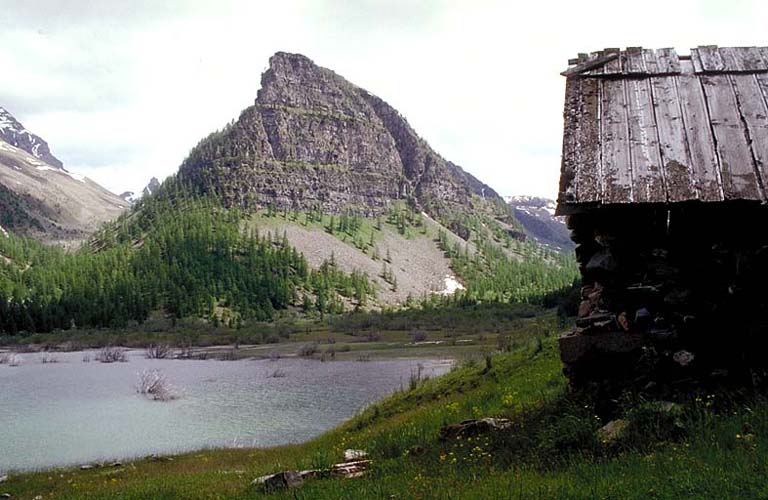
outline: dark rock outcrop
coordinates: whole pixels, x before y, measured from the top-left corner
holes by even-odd
[[[25,129],[23,125],[19,122],[4,108],[0,106],[0,140],[27,152],[36,158],[55,168],[63,169],[63,165],[60,160],[53,156],[46,141]]]
[[[435,153],[398,112],[381,99],[350,83],[330,70],[318,66],[305,56],[280,52],[270,58],[270,67],[262,76],[262,85],[254,105],[243,111],[238,120],[200,142],[181,166],[179,176],[205,192],[215,192],[228,204],[250,209],[261,208],[269,204],[284,207],[304,209],[318,207],[331,212],[354,208],[365,214],[381,213],[394,200],[404,200],[433,216],[446,220],[454,213],[487,202],[503,204],[503,200],[489,187]]]

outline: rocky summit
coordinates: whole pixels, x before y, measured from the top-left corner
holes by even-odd
[[[454,213],[489,201],[504,207],[504,201],[489,187],[438,154],[416,133],[400,113],[378,97],[354,85],[332,71],[318,66],[305,56],[280,52],[271,57],[269,68],[263,75],[255,104],[244,110],[238,120],[200,142],[180,167],[180,178],[207,191],[214,191],[228,204],[250,209],[262,208],[268,205],[301,209],[319,208],[330,213],[352,208],[368,215],[382,212],[395,200],[406,200],[415,208],[445,221]]]

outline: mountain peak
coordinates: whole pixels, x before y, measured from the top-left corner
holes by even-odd
[[[401,114],[381,99],[348,81],[331,70],[318,66],[304,55],[279,52],[272,56],[254,105],[243,111],[237,121],[199,144],[181,166],[179,175],[206,191],[216,191],[225,203],[246,208],[260,208],[271,204],[281,207],[309,208],[318,207],[333,213],[352,208],[367,214],[383,213],[394,201],[405,201],[443,222],[461,219],[458,215],[461,211],[474,209],[475,201],[492,203],[504,210],[504,202],[493,190],[435,152],[410,126]]]
[[[56,168],[64,170],[62,162],[52,155],[47,142],[42,139],[38,136],[28,131],[12,114],[0,105],[0,140],[25,151],[40,160]]]
[[[316,67],[315,63],[309,58],[302,54],[279,51],[269,58],[270,69],[284,69],[291,66],[295,67],[300,66],[312,66]]]
[[[142,192],[142,196],[148,196],[155,192],[160,186],[160,182],[156,177],[152,177],[149,182],[144,188]]]

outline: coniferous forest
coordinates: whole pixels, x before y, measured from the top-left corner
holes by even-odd
[[[237,210],[224,209],[213,199],[196,197],[171,180],[160,194],[144,199],[135,210],[99,231],[88,245],[74,252],[43,245],[33,240],[14,236],[0,239],[0,252],[6,264],[0,267],[0,329],[6,332],[40,332],[77,327],[121,327],[132,321],[143,322],[153,310],[160,309],[177,318],[193,316],[219,319],[221,311],[226,311],[228,324],[234,327],[246,320],[271,320],[276,311],[298,302],[306,309],[324,313],[340,312],[342,297],[356,297],[360,303],[374,290],[364,274],[341,272],[332,261],[311,271],[305,259],[282,238],[271,234],[244,233],[239,224],[241,217]]]
[[[225,208],[214,195],[202,195],[171,177],[156,193],[141,200],[131,211],[101,228],[84,247],[72,252],[19,236],[0,237],[0,256],[4,262],[0,269],[0,332],[50,332],[58,329],[120,327],[143,322],[156,310],[172,318],[199,317],[234,328],[248,322],[273,320],[279,312],[292,307],[300,314],[320,316],[366,307],[376,295],[376,288],[365,272],[343,272],[333,258],[313,270],[285,236],[246,228],[242,222],[246,215],[236,208]],[[570,286],[577,272],[571,259],[533,244],[476,235],[472,253],[457,243],[450,243],[444,231],[440,231],[436,240],[468,288],[450,297],[421,297],[421,302],[450,305],[495,302],[540,303],[548,294]],[[389,215],[400,234],[413,224],[423,227],[421,217],[405,208],[399,217]],[[338,230],[354,233],[362,219],[346,212],[330,218],[338,220]],[[405,307],[417,305],[413,299]]]

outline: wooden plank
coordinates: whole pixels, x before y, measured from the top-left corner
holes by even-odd
[[[578,201],[578,196],[576,180],[576,175],[579,168],[579,161],[577,143],[577,139],[581,106],[581,90],[583,79],[567,79],[566,84],[564,111],[563,115],[564,121],[564,128],[562,152],[562,163],[558,203],[574,203]]]
[[[622,67],[624,58],[622,53],[617,49],[605,49],[605,54],[615,54],[617,57],[611,59],[603,65],[603,74],[608,75],[617,75],[622,73]]]
[[[719,50],[716,46],[700,46],[698,49],[698,53],[701,63],[704,72],[715,72],[724,71],[726,67]]]
[[[608,203],[623,203],[633,201],[632,194],[632,172],[629,152],[628,121],[625,94],[624,80],[600,80],[601,145],[603,173],[603,202]]]
[[[711,123],[714,134],[716,147],[721,168],[722,185],[725,199],[737,199],[758,200],[762,198],[760,192],[751,150],[747,143],[745,130],[740,117],[734,92],[729,79],[729,75],[701,75],[700,79],[704,92]]]
[[[745,69],[744,59],[742,54],[742,50],[738,48],[728,47],[723,47],[718,50],[720,56],[721,56],[725,71],[744,71]]]
[[[581,63],[561,73],[561,75],[567,77],[584,73],[589,72],[604,65],[606,63],[619,57],[619,54],[609,54],[600,56]]]
[[[681,74],[675,79],[680,106],[685,126],[688,149],[691,160],[691,175],[700,200],[705,201],[723,201],[722,177],[719,162],[714,149],[714,140],[702,88],[696,76],[689,74]]]
[[[662,203],[667,201],[660,155],[658,136],[649,79],[632,79],[626,81],[626,93],[628,101],[628,119],[629,131],[630,163],[632,167],[632,193],[634,202]]]
[[[657,69],[657,73],[662,74],[676,74],[680,73],[680,65],[679,58],[674,48],[664,48],[656,50]]]
[[[755,48],[755,50],[760,56],[767,69],[768,69],[768,47],[758,47],[760,48]]]
[[[765,198],[765,187],[768,180],[768,106],[755,76],[750,74],[737,74],[729,77],[734,88],[742,121],[746,126],[750,146],[760,180],[761,195]]]
[[[768,102],[768,74],[764,73],[754,75],[756,80],[762,92],[764,99]]]
[[[678,94],[675,75],[650,78],[650,82],[656,118],[662,169],[665,181],[666,194],[669,202],[676,202],[697,199],[699,194],[694,185],[692,161],[687,145],[687,136]]]
[[[576,145],[579,163],[576,175],[577,196],[579,202],[602,202],[602,174],[600,150],[599,80],[590,78],[582,80],[579,98],[579,112],[578,116],[579,124]]]
[[[641,52],[646,70],[649,75],[653,75],[659,72],[657,58],[656,54],[653,50],[649,49],[645,49]]]
[[[740,48],[741,53],[742,63],[746,71],[764,71],[768,70],[768,60],[764,59],[759,48],[755,47]]]
[[[626,54],[626,63],[625,72],[628,74],[638,75],[639,74],[647,74],[647,70],[644,58],[644,51],[639,48],[633,50],[627,49]]]
[[[602,64],[595,68],[588,73],[591,75],[602,75],[603,71],[604,63],[602,63]],[[602,51],[596,51],[598,52],[593,52],[590,54],[590,58],[604,57],[606,54]]]
[[[694,68],[694,72],[698,74],[704,72],[704,70],[701,59],[698,49],[691,49],[691,59]]]

